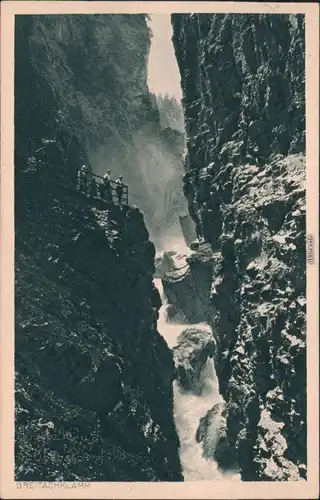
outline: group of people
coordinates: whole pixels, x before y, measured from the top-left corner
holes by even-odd
[[[97,183],[95,176],[91,173],[86,165],[82,165],[78,173],[78,184],[77,189],[85,194],[90,197],[98,197],[107,201],[111,203],[113,200],[111,181],[111,170],[107,170],[102,179],[102,182]],[[115,189],[119,204],[121,204],[124,192],[123,176],[119,176],[119,178],[115,182]]]

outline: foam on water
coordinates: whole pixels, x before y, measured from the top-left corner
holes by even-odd
[[[219,469],[215,460],[208,460],[203,457],[203,453],[202,446],[196,440],[196,434],[200,421],[215,404],[224,401],[219,392],[219,383],[217,377],[213,360],[209,358],[201,373],[202,391],[201,395],[184,392],[175,380],[173,384],[174,402],[174,416],[176,428],[180,439],[180,458],[185,481],[210,480],[225,480],[240,481],[240,475],[233,472],[223,472]],[[154,279],[155,283],[162,297],[163,304],[159,312],[158,329],[159,333],[164,337],[169,347],[172,348],[177,344],[178,337],[183,330],[187,328],[194,327],[211,331],[210,327],[205,323],[191,325],[190,324],[175,318],[175,322],[168,323],[166,311],[167,307],[166,298],[163,293],[162,283],[160,279]],[[216,439],[212,436],[213,441]]]

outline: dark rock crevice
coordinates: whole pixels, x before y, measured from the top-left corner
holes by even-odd
[[[172,17],[174,47],[181,76],[187,148],[185,160],[184,191],[200,242],[209,245],[212,251],[211,267],[204,272],[210,285],[205,292],[206,314],[217,341],[216,367],[221,392],[227,404],[228,439],[236,451],[243,480],[297,480],[306,476],[306,423],[305,226],[305,83],[304,66],[305,50],[304,17],[299,15],[176,15]]]

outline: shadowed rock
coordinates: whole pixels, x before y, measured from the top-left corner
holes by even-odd
[[[197,250],[188,255],[178,255],[178,258],[173,259],[173,263],[170,268],[166,271],[162,279],[163,289],[170,305],[174,306],[174,310],[180,310],[191,323],[205,322],[208,318],[208,309],[209,305],[208,296],[211,284],[210,274],[212,267],[212,252],[210,246],[206,245],[201,245]]]
[[[205,283],[204,287],[197,286],[207,313],[207,322],[213,327],[217,340],[215,363],[221,394],[228,404],[227,436],[231,445],[237,452],[242,480],[295,480],[306,477],[306,322],[305,299],[306,288],[305,101],[305,28],[303,15],[215,14],[172,14],[173,40],[181,77],[186,136],[185,173],[183,179],[189,212],[195,223],[199,242],[205,242],[212,249],[211,266],[198,263],[203,273],[197,284]],[[193,265],[191,256],[188,260],[190,271]],[[196,280],[201,273],[193,272]],[[280,387],[281,394],[274,393]]]
[[[237,453],[230,445],[227,433],[227,415],[226,404],[223,400],[222,402],[215,404],[213,408],[207,413],[205,417],[201,418],[196,437],[198,442],[202,443],[204,455],[207,459],[213,459],[217,461],[219,467],[225,470],[236,469],[237,465]]]
[[[201,372],[208,358],[214,357],[216,344],[211,332],[208,330],[202,329],[199,327],[191,327],[182,331],[178,338],[177,343],[173,350],[174,354],[174,360],[176,368],[176,377],[179,384],[184,390],[191,391],[196,394],[201,394],[203,386],[203,381],[201,381]]]

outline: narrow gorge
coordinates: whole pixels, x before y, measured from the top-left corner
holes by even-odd
[[[306,275],[305,226],[306,222],[305,171],[305,47],[304,15],[177,15],[172,16],[174,46],[181,76],[186,136],[184,191],[199,240],[199,247],[188,260],[189,268],[184,277],[169,276],[165,283],[173,295],[172,302],[190,314],[190,302],[196,308],[195,313],[211,325],[216,346],[215,365],[221,393],[226,403],[227,438],[236,456],[242,480],[284,481],[306,479]],[[210,427],[204,423],[203,439],[210,437]]]
[[[144,215],[155,235],[162,236],[163,203],[157,210],[152,207],[155,199],[160,199],[167,183],[175,184],[183,165],[179,156],[181,133],[160,127],[159,114],[147,86],[147,60],[150,43],[150,34],[145,15],[69,16],[16,16],[15,73],[15,446],[15,474],[18,481],[179,481],[183,479],[178,453],[179,441],[173,419],[173,379],[174,369],[172,353],[157,331],[157,312],[161,304],[153,282],[155,248],[144,221]],[[84,162],[99,174],[110,168],[113,176],[122,174],[129,187],[129,205],[110,204],[100,199],[89,198],[76,190],[78,170]],[[156,182],[155,167],[166,161],[170,166],[162,183]]]
[[[159,96],[148,84],[148,62],[154,34],[152,16],[137,14],[16,16],[15,27],[15,478],[20,481],[194,481],[198,480],[267,481],[304,480],[307,476],[306,449],[305,132],[304,17],[299,15],[171,14],[168,41],[176,59],[182,94],[181,109],[176,99]],[[110,203],[77,191],[77,175],[82,164],[89,166],[90,174],[122,176],[130,194],[128,203]]]

